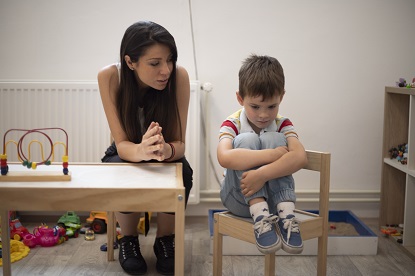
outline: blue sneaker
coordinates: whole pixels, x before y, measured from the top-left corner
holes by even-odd
[[[269,217],[261,216],[257,217],[254,226],[254,232],[256,240],[256,244],[259,251],[264,254],[269,254],[275,252],[281,248],[281,240],[278,236],[275,230],[275,225],[277,221],[278,217],[274,215],[267,216]]]
[[[282,249],[286,252],[292,254],[298,254],[302,253],[303,249],[303,244],[302,239],[300,233],[298,222],[296,220],[294,215],[289,215],[283,219],[280,218],[277,223],[277,231],[282,240]]]

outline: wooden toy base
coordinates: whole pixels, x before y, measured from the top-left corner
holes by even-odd
[[[71,179],[71,174],[69,171],[68,175],[64,175],[62,171],[29,171],[25,172],[19,171],[11,171],[4,175],[0,175],[0,182],[6,181],[9,182],[35,182],[58,181],[70,181]]]

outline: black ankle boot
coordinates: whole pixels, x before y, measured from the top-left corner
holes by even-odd
[[[140,251],[140,247],[139,242],[137,236],[125,236],[119,240],[120,247],[119,252],[119,261],[121,266],[125,272],[131,275],[144,275],[147,271],[147,266],[145,261]]]
[[[173,235],[156,238],[153,248],[155,254],[157,258],[156,268],[159,273],[165,275],[174,275],[174,264],[175,260],[174,255],[175,253],[174,234]]]

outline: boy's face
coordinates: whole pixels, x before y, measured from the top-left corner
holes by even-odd
[[[237,99],[241,106],[245,108],[246,115],[251,126],[256,133],[258,133],[263,129],[269,126],[275,119],[278,113],[280,104],[282,100],[283,96],[275,96],[271,98],[264,101],[262,96],[256,97],[245,96],[243,99],[237,91]]]

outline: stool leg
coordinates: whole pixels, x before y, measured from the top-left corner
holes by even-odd
[[[215,213],[214,216],[214,222],[213,253],[213,276],[221,276],[222,274],[222,256],[223,236],[219,231],[219,214]]]
[[[327,234],[326,232],[325,236],[323,232],[323,236],[318,238],[318,251],[317,270],[317,275],[321,276],[325,276],[327,272],[327,247],[328,239]]]
[[[275,253],[273,254],[266,254],[265,257],[265,271],[264,275],[267,276],[275,276]]]

